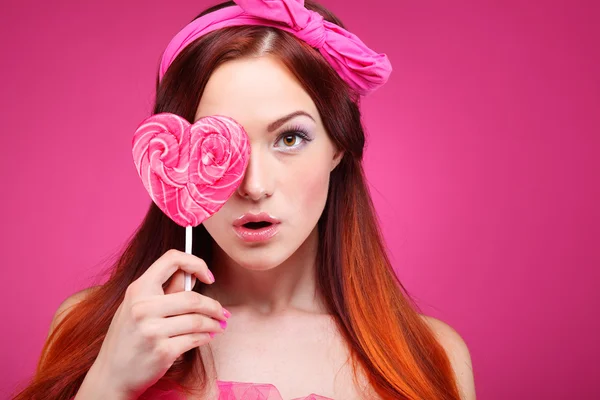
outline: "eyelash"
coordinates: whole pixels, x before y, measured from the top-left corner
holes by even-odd
[[[301,126],[295,126],[285,131],[278,136],[276,143],[277,143],[282,139],[289,136],[296,136],[300,137],[303,141],[308,142],[313,141],[304,130]],[[288,152],[295,150],[302,146],[302,142],[301,144],[293,147],[284,146],[292,150],[284,150]]]

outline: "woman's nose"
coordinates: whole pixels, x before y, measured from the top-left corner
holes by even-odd
[[[237,190],[238,194],[242,197],[250,200],[257,201],[265,197],[270,197],[273,191],[272,184],[272,171],[269,171],[265,158],[258,155],[252,152],[250,156],[243,180]]]

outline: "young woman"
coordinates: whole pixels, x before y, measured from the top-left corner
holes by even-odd
[[[241,0],[221,4],[203,12],[173,39],[162,59],[154,113],[175,113],[192,122],[209,115],[225,115],[237,120],[246,130],[251,144],[251,157],[240,186],[219,211],[194,230],[194,256],[181,252],[183,230],[153,205],[104,285],[87,289],[68,298],[57,311],[34,378],[15,399],[201,399],[475,399],[469,352],[459,335],[445,323],[420,314],[390,266],[362,170],[364,137],[359,108],[360,97],[384,83],[390,70],[387,58],[368,49],[357,37],[345,31],[341,21],[323,7],[309,0]],[[194,290],[183,291],[183,271],[193,274]]]

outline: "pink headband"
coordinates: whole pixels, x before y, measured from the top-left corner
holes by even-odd
[[[244,25],[259,25],[273,27],[289,32],[318,50],[328,62],[351,87],[363,96],[373,91],[386,82],[392,70],[391,65],[386,55],[376,53],[370,49],[355,35],[334,24],[324,20],[320,14],[304,8],[304,0],[235,0],[236,6],[227,7],[207,14],[193,21],[176,34],[167,47],[162,57],[159,74],[161,80],[169,66],[180,52],[189,44],[201,36],[221,28]]]

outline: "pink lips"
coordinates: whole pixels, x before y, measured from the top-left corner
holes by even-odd
[[[235,220],[233,224],[235,233],[243,240],[247,242],[256,242],[265,241],[271,238],[277,234],[279,230],[279,226],[280,222],[277,218],[273,217],[268,214],[263,212],[264,213],[254,214],[248,213]]]
[[[249,222],[261,222],[265,221],[274,224],[281,223],[277,218],[271,216],[264,212],[257,214],[247,213],[243,215],[234,221],[233,226],[240,226]]]

